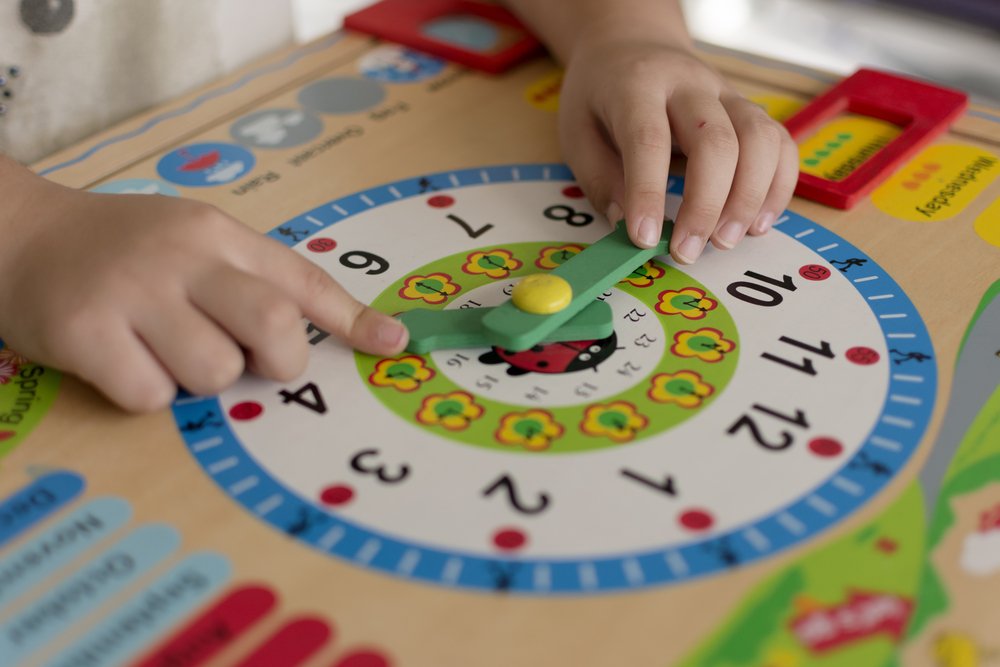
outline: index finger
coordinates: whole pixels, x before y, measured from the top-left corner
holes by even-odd
[[[319,266],[272,239],[258,235],[255,251],[257,273],[284,291],[299,307],[304,315],[317,326],[342,340],[355,349],[378,355],[391,355],[399,353],[406,345],[408,336],[405,326],[395,319],[360,303]]]
[[[671,134],[666,112],[666,96],[647,94],[636,95],[617,107],[610,124],[614,140],[621,154],[624,170],[626,224],[630,237],[637,246],[649,248],[656,245],[661,238],[671,150]]]
[[[739,150],[737,135],[727,113],[718,97],[701,93],[677,94],[670,101],[670,113],[680,147],[688,155],[684,197],[677,215],[674,236],[671,245],[673,255],[685,264],[692,263],[699,257],[718,222],[732,185],[738,160]]]

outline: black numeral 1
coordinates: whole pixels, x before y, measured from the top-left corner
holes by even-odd
[[[674,482],[674,478],[669,475],[664,476],[663,479],[651,478],[626,468],[620,470],[622,475],[654,490],[672,497],[676,497],[677,493]]]

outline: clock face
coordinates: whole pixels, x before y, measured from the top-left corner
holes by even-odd
[[[901,469],[923,436],[935,397],[936,370],[931,343],[918,313],[902,290],[872,259],[822,226],[787,212],[772,232],[728,252],[709,251],[695,266],[676,266],[665,256],[645,263],[601,295],[613,309],[616,330],[606,339],[541,345],[519,353],[495,347],[376,358],[349,350],[309,323],[312,357],[304,377],[284,387],[248,376],[218,397],[180,397],[173,412],[191,452],[223,490],[261,519],[334,557],[396,576],[451,586],[539,595],[593,592],[668,584],[717,572],[803,542],[861,508]],[[390,314],[416,308],[478,308],[500,304],[525,275],[551,270],[608,232],[563,165],[517,165],[450,172],[388,184],[330,202],[284,223],[269,234],[317,262],[360,299]],[[676,212],[684,182],[675,177],[668,188],[668,216]]]

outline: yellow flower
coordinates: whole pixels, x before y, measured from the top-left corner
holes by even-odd
[[[797,655],[788,649],[771,649],[766,655],[764,659],[763,667],[798,667],[801,663]]]
[[[665,275],[665,269],[653,260],[650,260],[633,270],[628,277],[619,282],[628,283],[639,288],[644,288],[653,285],[655,281]]]
[[[934,653],[939,665],[950,667],[976,667],[982,663],[980,657],[984,653],[970,636],[958,631],[945,631],[938,635],[934,642]]]
[[[554,420],[550,412],[539,410],[530,410],[522,413],[510,413],[503,417],[498,428],[495,433],[497,440],[504,444],[513,445],[521,445],[530,450],[536,451],[548,448],[552,441],[562,435],[564,430],[562,426]]]
[[[438,394],[427,396],[423,401],[416,416],[421,423],[429,425],[440,425],[449,430],[456,431],[466,429],[472,421],[482,416],[484,409],[476,403],[471,395],[465,392],[458,391],[445,394]]]
[[[697,407],[714,392],[714,387],[703,381],[702,376],[696,372],[683,370],[672,374],[668,373],[657,374],[652,379],[648,395],[652,400],[662,403],[673,403],[685,408],[693,408]]]
[[[501,249],[496,249],[484,252],[474,252],[468,255],[466,262],[462,267],[463,272],[475,275],[480,274],[496,279],[509,277],[510,273],[522,267],[522,262],[514,258],[511,252]]]
[[[592,405],[585,411],[583,420],[580,425],[582,431],[588,435],[597,436],[605,436],[619,443],[630,441],[634,438],[637,432],[646,427],[648,420],[645,416],[639,414],[633,404],[621,400],[603,405]]]
[[[535,262],[536,266],[543,269],[554,269],[584,249],[583,246],[574,244],[546,247],[541,250],[539,257]]]
[[[704,362],[714,363],[722,360],[725,354],[735,349],[735,342],[724,338],[722,332],[713,328],[703,328],[696,331],[686,331],[678,332],[674,337],[674,344],[671,348],[672,353],[681,357],[696,357]]]
[[[461,287],[453,282],[450,275],[443,273],[432,273],[425,276],[417,275],[411,276],[405,280],[404,287],[398,291],[400,296],[405,299],[414,300],[421,300],[433,305],[444,303],[449,297],[461,291]]]
[[[369,383],[379,387],[392,387],[403,392],[411,392],[417,389],[425,382],[434,377],[435,371],[427,367],[423,358],[415,355],[407,355],[396,358],[386,358],[377,363],[374,370],[369,376]]]
[[[704,318],[707,312],[717,308],[717,301],[707,298],[703,290],[691,286],[677,291],[669,290],[661,292],[658,297],[659,301],[656,305],[656,310],[665,315],[675,315],[679,314],[688,319],[695,320]]]

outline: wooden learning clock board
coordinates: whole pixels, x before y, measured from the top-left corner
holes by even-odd
[[[611,337],[511,352],[497,348],[437,351],[385,359],[353,353],[307,322],[312,357],[305,375],[284,386],[247,376],[217,397],[179,395],[170,411],[128,417],[78,381],[0,349],[0,662],[4,665],[305,665],[350,667],[476,665],[849,666],[978,665],[1000,650],[1000,206],[1000,110],[975,105],[852,210],[833,210],[796,197],[773,232],[684,267],[658,256],[603,294],[616,319]],[[561,70],[542,56],[497,76],[483,75],[386,42],[342,32],[276,56],[43,161],[35,170],[58,182],[95,191],[183,196],[210,202],[321,266],[358,297],[386,312],[498,305],[521,276],[551,270],[609,231],[560,160],[555,130]],[[704,54],[743,92],[780,120],[835,82],[834,78],[783,63],[712,50]],[[898,127],[842,113],[802,142],[802,169],[837,179],[890,140]],[[667,214],[673,216],[684,190],[683,163],[670,180]]]

